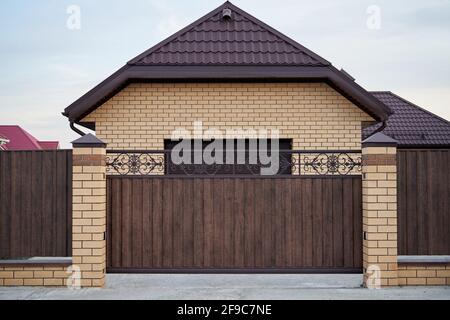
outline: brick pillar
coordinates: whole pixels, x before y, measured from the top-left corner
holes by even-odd
[[[377,133],[362,142],[363,202],[363,252],[364,286],[370,288],[378,285],[385,286],[398,286],[397,261],[397,170],[396,159],[397,141],[381,133]]]
[[[106,228],[106,167],[105,163],[106,149],[106,144],[90,133],[72,142],[73,146],[73,216],[72,247],[73,265],[80,268],[81,272],[81,287],[103,287],[105,283],[106,253],[106,242],[105,238]]]

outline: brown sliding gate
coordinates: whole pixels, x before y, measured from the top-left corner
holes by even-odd
[[[342,272],[362,272],[362,248],[361,175],[304,177],[300,176],[250,177],[235,177],[119,176],[110,175],[107,179],[107,251],[107,272]]]

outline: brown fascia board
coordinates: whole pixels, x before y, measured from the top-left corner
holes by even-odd
[[[121,69],[64,110],[63,114],[71,121],[78,123],[86,116],[130,83],[137,82],[255,82],[324,82],[328,84],[378,121],[385,121],[392,113],[390,109],[380,101],[349,78],[333,67],[277,66],[247,66],[243,65],[237,66],[173,66],[169,65],[159,66],[136,66],[126,65]]]

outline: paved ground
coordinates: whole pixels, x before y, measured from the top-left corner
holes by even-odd
[[[5,299],[178,299],[216,299],[220,300],[233,299],[347,299],[355,300],[366,299],[443,299],[450,300],[450,287],[409,287],[390,289],[369,290],[361,288],[361,275],[219,275],[111,275],[107,275],[107,286],[103,289],[86,289],[74,290],[63,288],[43,288],[21,287],[8,288],[0,287],[0,300]]]

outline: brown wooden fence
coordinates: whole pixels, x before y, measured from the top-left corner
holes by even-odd
[[[57,151],[0,151],[0,258],[20,258],[38,256],[71,256],[72,170],[72,150],[59,150]]]
[[[312,269],[318,272],[325,270],[355,272],[361,271],[362,255],[361,176],[302,178],[298,177],[260,178],[231,178],[131,177],[109,176],[107,180],[108,207],[107,248],[107,267],[109,272],[125,272],[144,271],[149,272],[211,270],[254,272],[263,269],[281,271]]]
[[[400,255],[450,255],[450,150],[400,150],[398,152],[398,242]]]

